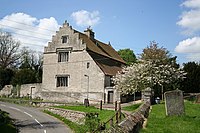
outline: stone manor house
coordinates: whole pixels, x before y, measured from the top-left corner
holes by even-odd
[[[126,63],[118,54],[109,43],[107,44],[95,39],[95,34],[89,27],[82,33],[74,29],[66,22],[62,26],[56,33],[57,34],[52,37],[52,41],[48,43],[48,46],[44,48],[43,73],[43,78],[41,84],[29,84],[21,86],[20,96],[24,96],[28,94],[33,97],[40,97],[45,100],[53,101],[76,102],[83,102],[85,98],[88,98],[90,102],[97,102],[102,100],[106,103],[111,103],[114,101],[120,101],[120,95],[114,88],[111,79]]]

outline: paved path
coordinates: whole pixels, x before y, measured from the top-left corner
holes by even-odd
[[[0,102],[0,109],[9,113],[11,118],[13,118],[17,127],[18,128],[20,133],[71,133],[72,131],[68,128],[60,121],[42,112],[37,108],[30,107],[26,107],[14,104],[8,103]]]

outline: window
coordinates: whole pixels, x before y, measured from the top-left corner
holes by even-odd
[[[58,62],[67,62],[69,59],[69,52],[59,52],[58,55]]]
[[[114,85],[113,79],[112,76],[105,76],[105,87],[113,87]]]
[[[88,61],[87,63],[87,68],[91,67],[90,66],[90,63]]]
[[[62,36],[62,43],[67,43],[68,41],[68,36]]]
[[[68,82],[69,76],[58,76],[57,79],[57,87],[68,87]]]

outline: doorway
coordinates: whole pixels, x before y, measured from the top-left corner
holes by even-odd
[[[108,91],[108,103],[113,103],[113,91]]]

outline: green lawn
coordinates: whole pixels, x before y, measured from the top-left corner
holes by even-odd
[[[165,105],[163,104],[153,105],[152,110],[149,116],[146,129],[142,129],[141,133],[200,133],[200,104],[193,104],[192,102],[186,101],[185,104],[185,115],[181,116],[173,116],[169,117],[165,115]]]
[[[139,108],[139,106],[143,103],[137,103],[139,104],[134,104],[129,106],[123,107],[122,106],[122,110],[129,111],[133,112],[134,111],[138,108]]]

